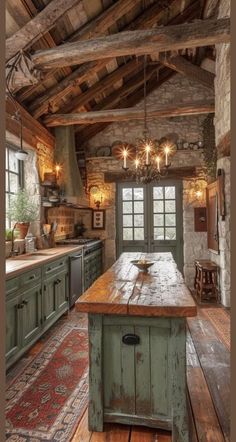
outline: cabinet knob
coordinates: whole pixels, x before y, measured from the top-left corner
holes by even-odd
[[[28,303],[28,301],[27,300],[23,300],[22,304],[25,305],[29,304]]]

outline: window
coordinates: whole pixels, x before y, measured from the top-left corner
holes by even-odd
[[[6,163],[5,168],[6,172],[5,181],[5,196],[6,218],[6,228],[11,228],[11,220],[7,217],[7,213],[10,202],[10,196],[17,193],[19,187],[22,186],[22,165],[20,161],[15,157],[15,150],[17,149],[11,146],[7,145],[6,150]]]

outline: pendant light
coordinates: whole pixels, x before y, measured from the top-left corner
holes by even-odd
[[[21,116],[18,110],[17,110],[14,117],[17,122],[18,120],[18,122],[20,126],[20,149],[18,149],[15,153],[16,158],[21,161],[25,161],[28,157],[28,152],[23,149],[23,139],[22,128],[23,130],[22,120]]]
[[[157,140],[151,139],[148,133],[147,114],[147,96],[146,77],[147,57],[145,54],[144,59],[144,101],[143,99],[144,107],[144,123],[143,138],[138,140],[136,146],[136,153],[134,161],[130,169],[128,166],[128,159],[130,155],[129,149],[125,142],[123,145],[122,155],[123,161],[123,169],[129,177],[136,179],[136,182],[145,184],[154,181],[158,181],[167,175],[169,167],[171,166],[170,157],[174,153],[175,147],[174,143],[165,139],[165,141],[161,143]]]

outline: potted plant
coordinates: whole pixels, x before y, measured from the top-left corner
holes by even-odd
[[[13,222],[14,220],[16,229],[19,231],[19,238],[24,239],[28,231],[30,223],[31,222],[36,220],[38,216],[38,206],[32,201],[30,196],[25,189],[19,189],[18,193],[12,196],[10,203],[10,207],[8,211],[8,215]]]

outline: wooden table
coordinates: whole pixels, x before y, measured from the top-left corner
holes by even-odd
[[[177,442],[189,442],[188,417],[186,403],[186,317],[197,315],[196,305],[170,253],[143,254],[139,253],[123,253],[117,262],[90,287],[79,299],[76,304],[77,311],[89,313],[89,430],[102,431],[104,422],[118,422],[126,424],[137,424],[172,430],[172,441]],[[143,257],[156,262],[147,273],[141,272],[129,261]]]

